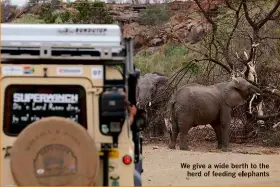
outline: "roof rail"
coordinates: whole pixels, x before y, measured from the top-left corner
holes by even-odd
[[[122,38],[121,30],[119,25],[95,24],[1,24],[1,58],[4,59],[68,59],[91,60],[121,60],[125,59],[126,48],[127,46]]]

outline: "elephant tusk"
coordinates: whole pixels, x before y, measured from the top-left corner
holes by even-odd
[[[149,108],[151,106],[151,102],[149,102]]]

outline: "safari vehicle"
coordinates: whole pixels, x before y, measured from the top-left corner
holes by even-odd
[[[78,24],[74,25],[30,24],[1,24],[1,38],[2,42],[1,55],[1,121],[0,119],[2,145],[1,168],[1,186],[50,186],[141,186],[142,161],[141,157],[142,151],[140,132],[145,122],[138,112],[133,124],[129,124],[127,105],[136,104],[135,89],[140,72],[133,65],[132,39],[122,37],[119,25],[88,25]]]

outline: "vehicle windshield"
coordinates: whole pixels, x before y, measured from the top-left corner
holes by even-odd
[[[9,85],[5,91],[4,116],[4,124],[3,129],[6,134],[10,136],[15,136],[19,134],[23,129],[33,122],[45,117],[54,116],[58,116],[67,118],[72,120],[78,123],[87,128],[86,113],[86,91],[82,86],[78,85]]]

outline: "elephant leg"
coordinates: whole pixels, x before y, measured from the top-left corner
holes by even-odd
[[[180,150],[185,150],[185,151],[189,150],[188,145],[188,135],[187,137],[188,133],[182,132],[180,132],[179,135],[179,144]]]
[[[222,147],[222,129],[220,124],[211,124],[212,128],[213,128],[216,135],[218,145],[217,146],[218,149],[221,149]]]
[[[226,110],[226,109],[221,111],[221,121],[222,137],[222,151],[225,152],[231,151],[231,149],[229,147],[229,132],[231,119],[231,115],[230,110]]]
[[[191,127],[191,125],[187,124],[183,125],[185,126],[180,125],[179,127],[183,127],[184,128],[180,128],[179,139],[179,144],[180,150],[189,150],[188,145],[188,132]]]
[[[229,147],[229,125],[223,125],[222,128],[222,151],[225,152],[231,151],[231,149]]]
[[[170,133],[171,138],[170,136],[170,140],[171,139],[169,146],[170,149],[176,149],[176,145],[177,139],[179,132],[177,128],[175,129],[173,129]]]

